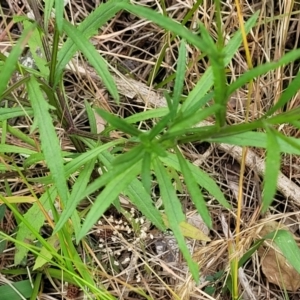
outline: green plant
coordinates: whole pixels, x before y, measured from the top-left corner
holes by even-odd
[[[90,271],[86,267],[77,253],[71,238],[74,232],[76,243],[85,243],[85,236],[111,204],[120,207],[118,196],[122,193],[160,230],[166,230],[166,223],[150,197],[150,193],[153,177],[157,181],[169,227],[173,232],[195,280],[199,281],[199,271],[189,252],[180,226],[185,220],[180,201],[166,169],[168,167],[182,174],[193,203],[209,228],[213,225],[201,189],[202,187],[226,208],[231,208],[216,183],[205,172],[194,166],[181,154],[180,145],[195,141],[225,142],[229,144],[266,148],[266,164],[262,212],[268,209],[275,193],[281,153],[299,154],[300,145],[298,140],[282,135],[275,127],[285,122],[299,128],[299,108],[288,111],[282,109],[298,89],[299,73],[281,96],[278,102],[268,110],[259,119],[231,126],[226,125],[227,102],[231,94],[258,76],[299,59],[300,50],[296,49],[284,55],[277,61],[263,64],[247,71],[231,84],[227,83],[226,68],[242,42],[242,33],[238,31],[225,47],[220,26],[218,26],[218,41],[214,41],[205,27],[199,22],[198,32],[193,32],[175,21],[148,8],[131,4],[127,1],[112,0],[101,5],[76,27],[63,18],[63,4],[55,0],[56,15],[53,42],[51,48],[46,40],[48,23],[53,3],[47,2],[44,19],[34,10],[36,20],[21,18],[15,19],[26,28],[8,57],[1,53],[0,95],[2,101],[13,100],[12,92],[20,87],[24,88],[22,106],[0,108],[2,135],[0,150],[2,155],[16,153],[27,157],[22,167],[11,164],[11,168],[20,172],[20,177],[25,169],[39,162],[46,162],[51,175],[34,179],[45,186],[39,198],[31,189],[32,196],[37,200],[23,217],[15,206],[2,196],[2,201],[11,209],[20,224],[15,241],[18,251],[15,257],[16,264],[21,263],[29,250],[39,256],[34,268],[42,268],[48,262],[72,276],[77,273],[76,283],[91,290],[102,299],[113,299],[103,288],[97,286]],[[77,129],[70,114],[63,84],[63,71],[77,50],[81,51],[100,77],[112,97],[119,103],[118,91],[106,62],[93,47],[89,40],[96,30],[122,9],[155,23],[178,39],[180,43],[173,91],[165,94],[167,109],[155,109],[138,114],[132,118],[122,119],[102,109],[94,108],[86,102],[86,109],[89,119],[91,132],[84,132]],[[187,59],[186,50],[187,44],[201,51],[209,60],[210,66],[182,103],[182,97]],[[42,59],[36,60],[37,70],[24,67],[18,61],[23,49],[27,45],[33,54],[37,48],[43,49]],[[9,119],[26,116],[31,123],[31,133],[38,132],[40,140],[36,140],[9,125]],[[60,121],[76,149],[76,153],[62,151],[54,124]],[[82,212],[76,209],[80,201],[101,190],[89,209]],[[108,123],[105,133],[97,135],[93,109]],[[47,241],[38,233],[46,218],[53,227],[53,236]],[[157,123],[145,133],[136,126],[138,122],[150,118],[158,119]],[[6,143],[5,133],[9,133],[28,145],[17,147]],[[109,139],[109,133],[116,129],[126,134],[127,138]],[[292,261],[299,251],[294,247],[292,251],[281,248],[288,260]],[[246,34],[254,26],[258,16],[257,12],[245,24]],[[103,174],[90,183],[90,179],[97,166],[97,162],[102,166]],[[216,120],[214,124],[197,127],[200,122],[211,116]],[[80,172],[73,186],[69,188],[66,181],[76,172]],[[23,244],[24,240],[31,241],[38,240],[43,247],[39,248]],[[53,205],[58,196],[63,210],[61,215]],[[127,148],[124,154],[113,154],[114,147]],[[23,74],[14,83],[9,84],[11,76],[16,73]],[[286,235],[281,233],[276,240],[279,246]],[[67,39],[59,49],[60,38],[65,35]],[[54,220],[50,220],[47,213],[51,209]],[[255,134],[256,139],[252,140],[253,132],[261,130]],[[31,184],[23,177],[29,189]],[[1,233],[4,240],[10,238]],[[200,0],[193,7],[200,6]],[[34,224],[29,223],[34,216]],[[217,10],[217,21],[220,16]]]

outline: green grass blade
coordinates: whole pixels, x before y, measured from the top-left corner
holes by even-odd
[[[128,196],[130,200],[131,203],[135,205],[140,212],[157,228],[160,230],[164,231],[166,228],[161,216],[160,212],[155,207],[149,193],[148,194],[143,185],[138,179],[134,179],[128,186],[126,190],[124,190],[124,194]]]
[[[122,173],[114,178],[113,180],[108,183],[104,189],[96,199],[90,211],[86,217],[85,222],[84,222],[80,231],[78,237],[76,237],[77,242],[84,237],[91,228],[97,221],[102,215],[113,201],[118,197],[121,192],[125,190],[130,183],[140,172],[141,167],[139,163],[132,165],[128,168]]]
[[[105,120],[111,125],[120,130],[123,132],[130,134],[132,136],[139,136],[142,132],[129,123],[125,121],[125,120],[115,116],[104,110],[97,108],[95,108],[96,112]]]
[[[213,74],[211,65],[202,76],[194,88],[189,94],[182,107],[182,113],[189,109],[193,106],[197,104],[197,103],[209,90],[213,84]],[[225,46],[224,53],[225,56],[224,61],[224,66],[228,65],[231,60],[236,53],[240,46],[242,42],[242,35],[240,30],[235,33],[235,34],[226,47]],[[253,14],[245,24],[245,29],[246,33],[249,33],[251,29],[255,26],[257,19],[259,15],[259,10],[254,14]]]
[[[280,149],[279,145],[277,141],[276,132],[267,126],[266,125],[267,137],[267,146],[266,163],[266,167],[264,176],[263,187],[262,210],[263,213],[268,209],[273,199],[276,192],[278,176],[280,168],[280,162],[281,158],[280,153]]]
[[[262,148],[267,148],[267,134],[260,132],[255,132],[249,131],[251,132],[247,132],[238,134],[225,137],[213,138],[205,139],[209,142],[224,143],[240,146],[246,146]],[[284,135],[278,134],[279,138],[277,141],[280,147],[280,152],[290,154],[300,155],[300,140],[296,138],[283,136]]]
[[[55,0],[55,20],[57,29],[61,35],[63,28],[64,10],[64,1],[60,0]]]
[[[31,104],[34,111],[34,116],[39,128],[42,149],[53,179],[59,194],[63,203],[67,203],[68,195],[68,189],[64,172],[64,163],[61,151],[59,139],[58,139],[49,111],[49,105],[46,100],[35,78],[31,77],[27,84],[28,92]]]
[[[14,282],[16,283],[7,284],[0,286],[0,291],[1,299],[6,300],[15,300],[26,299],[30,297],[33,291],[30,280],[22,280],[24,281]]]
[[[47,80],[49,73],[48,63],[43,52],[43,47],[42,43],[40,30],[39,28],[35,28],[32,33],[31,37],[28,41],[28,46],[34,62],[40,72],[41,73],[36,76],[41,76]],[[24,29],[29,28],[32,26],[32,22],[28,20],[24,20],[23,23]],[[34,69],[27,68],[28,72],[32,74],[34,74]],[[38,54],[41,53],[42,55]]]
[[[142,183],[147,193],[150,194],[151,192],[151,153],[146,151],[143,158],[142,163],[142,169],[141,173],[142,179]]]
[[[9,108],[0,108],[0,121],[4,121],[9,119],[21,116],[29,116],[33,115],[33,111],[31,108],[19,107],[11,107]]]
[[[114,99],[119,103],[119,97],[117,88],[115,83],[108,69],[106,61],[102,57],[96,50],[94,46],[90,42],[81,31],[66,21],[63,21],[63,28],[66,33],[72,40],[76,45],[78,49],[83,53],[89,62],[95,69],[98,74],[106,87]]]
[[[85,107],[89,122],[90,128],[91,133],[96,134],[97,134],[97,124],[94,112],[91,106],[88,101],[85,100],[84,103]]]
[[[44,22],[44,26],[45,30],[49,31],[48,30],[49,20],[51,19],[52,9],[54,5],[54,1],[56,0],[48,0],[44,2],[45,4],[43,12],[44,12],[44,19],[43,17]]]
[[[178,159],[182,173],[183,174],[185,183],[186,183],[187,189],[190,194],[191,198],[197,209],[199,213],[206,225],[210,228],[212,228],[212,222],[209,211],[200,189],[188,165],[186,160],[182,155],[179,149],[177,147],[176,150],[176,155]]]
[[[96,157],[102,152],[110,148],[115,146],[120,143],[122,143],[122,139],[115,141],[107,143],[103,145],[96,145],[94,149],[88,151],[80,155],[68,163],[65,167],[65,176],[68,177],[73,173],[77,171],[81,166],[85,164],[89,161]]]
[[[192,173],[198,184],[206,190],[222,205],[227,208],[231,208],[230,204],[228,203],[219,187],[218,186],[213,179],[208,176],[208,174],[203,171],[198,167],[194,165],[189,162],[187,162],[188,165]],[[176,170],[181,172],[180,163],[179,165],[178,158],[173,154],[168,154],[168,156],[166,157],[160,157],[160,160],[165,164],[175,169]]]
[[[18,61],[23,51],[23,50],[31,36],[36,26],[35,22],[32,25],[23,31],[21,36],[16,44],[12,49],[9,55],[5,60],[5,62],[1,69],[0,76],[0,95],[2,95],[6,88],[9,81],[10,80],[13,73],[16,68]]]
[[[185,240],[180,228],[180,223],[185,222],[185,217],[183,213],[181,204],[177,196],[174,188],[164,167],[161,162],[158,158],[153,160],[154,168],[155,172],[159,186],[160,192],[163,202],[166,214],[168,219],[169,225],[177,241],[179,249],[180,249],[187,263],[195,281],[198,282],[199,280],[199,272],[198,265],[193,261],[190,253],[185,242]]]
[[[145,152],[143,145],[139,145],[131,149],[127,152],[123,154],[116,157],[112,163],[113,166],[119,166],[125,163],[126,165],[129,161],[130,162],[133,164],[142,158]]]
[[[193,126],[202,121],[208,117],[211,116],[219,111],[221,107],[221,106],[217,104],[212,106],[211,106],[199,111],[194,111],[194,113],[181,118],[168,130],[168,133],[173,133],[179,130],[184,130],[185,128],[189,129]]]
[[[78,30],[82,32],[86,38],[90,38],[94,34],[109,20],[121,9],[115,5],[123,0],[111,0],[101,4],[87,17],[86,17],[78,27]],[[70,61],[77,50],[76,44],[70,39],[68,39],[61,49],[58,54],[58,59],[56,67],[55,82],[55,87],[59,83],[62,73],[65,67]]]
[[[146,135],[150,141],[152,140],[160,133],[164,130],[170,121],[171,119],[171,114],[167,114],[152,128],[150,132],[146,134]],[[141,137],[142,139],[142,136]]]
[[[274,240],[275,243],[279,248],[284,256],[290,264],[292,266],[296,269],[299,274],[300,274],[300,251],[298,246],[295,240],[290,232],[286,230],[278,230],[276,233]]]
[[[30,149],[23,148],[18,146],[8,145],[4,145],[3,143],[0,148],[0,153],[17,153],[21,155],[23,154],[28,155],[34,154],[37,153],[37,152]]]
[[[124,194],[129,196],[131,202],[136,205],[139,210],[160,230],[165,230],[165,226],[163,222],[159,211],[154,207],[153,202],[149,194],[147,193],[142,184],[139,180],[135,178],[128,186],[124,191]],[[100,153],[98,157],[101,162],[105,165],[109,172],[101,176],[101,177],[105,176],[111,172],[114,172],[115,167],[112,167],[112,163],[114,159],[113,155],[106,151],[101,153]],[[119,174],[129,168],[132,164],[129,162],[122,170],[118,172]],[[112,177],[113,178],[117,176],[116,172]],[[92,186],[93,190],[95,190],[95,186]],[[98,182],[98,179],[94,180]],[[92,145],[91,146],[95,143],[93,141]],[[93,185],[94,183],[90,184]]]
[[[288,101],[295,95],[296,95],[299,90],[300,82],[300,72],[298,72],[298,73],[291,83],[288,86],[281,95],[279,99],[275,104],[265,115],[265,117],[269,116],[276,112],[278,109],[283,108]]]
[[[173,118],[174,119],[176,115],[180,100],[183,89],[185,77],[186,63],[186,58],[187,60],[186,53],[186,45],[184,40],[182,40],[180,44],[178,58],[177,62],[176,75],[174,86],[174,90],[172,100],[173,98],[173,103],[172,110],[170,111]]]
[[[30,209],[23,215],[24,219],[32,225],[37,232],[39,232],[41,228],[44,224],[46,218],[41,210],[41,206],[45,212],[49,212],[51,208],[50,202],[54,203],[57,193],[56,189],[52,186],[44,192],[44,194],[40,197],[39,202],[34,203]],[[33,243],[36,238],[37,238],[31,230],[26,226],[26,222],[22,222],[19,227],[16,238],[19,241],[29,243]],[[15,244],[16,250],[14,258],[14,264],[19,265],[25,259],[28,252],[28,248],[24,247],[20,244]]]
[[[54,232],[53,234],[57,233],[63,226],[71,216],[73,214],[76,209],[76,207],[80,200],[80,192],[81,190],[85,190],[89,182],[91,174],[94,168],[95,164],[96,158],[94,158],[89,161],[85,166],[83,170],[81,170],[79,175],[74,185],[73,186],[71,194],[67,204],[66,204],[62,213],[55,227]],[[75,233],[76,235],[76,230]]]
[[[151,21],[156,24],[163,28],[168,30],[187,40],[187,41],[200,49],[203,48],[200,37],[196,35],[191,31],[184,26],[167,17],[160,14],[155,11],[145,7],[134,5],[125,2],[121,2],[116,4],[120,9],[124,9],[133,14],[135,14],[141,17]]]
[[[266,63],[258,66],[248,71],[243,74],[234,82],[228,87],[227,95],[228,97],[234,92],[253,79],[270,71],[280,67],[294,61],[300,57],[300,49],[296,49],[289,52],[282,57],[277,61]]]

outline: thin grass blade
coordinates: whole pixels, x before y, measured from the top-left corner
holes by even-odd
[[[174,86],[174,90],[172,99],[173,103],[172,110],[170,110],[173,119],[175,118],[179,104],[184,84],[185,77],[186,63],[186,45],[184,40],[181,40],[177,62],[176,75]]]
[[[11,78],[12,75],[17,66],[18,61],[22,53],[24,48],[27,44],[32,34],[36,27],[36,23],[34,23],[29,27],[23,31],[21,36],[14,47],[12,49],[8,57],[6,59],[5,57],[5,62],[1,69],[0,76],[0,95],[2,95],[6,88],[8,83]]]
[[[53,179],[59,194],[63,203],[67,203],[68,195],[68,189],[64,172],[64,164],[63,157],[61,152],[60,143],[56,134],[52,119],[49,112],[50,107],[45,98],[35,78],[31,77],[27,84],[28,93],[31,104],[34,111],[34,115],[39,128],[42,149]]]
[[[206,225],[210,228],[212,228],[212,222],[209,211],[206,205],[206,203],[199,187],[188,165],[186,160],[182,155],[179,149],[177,147],[176,150],[176,155],[178,159],[182,173],[183,174],[185,183],[186,183],[187,189],[190,194],[191,198],[197,209],[199,213]]]
[[[94,34],[109,20],[121,9],[115,5],[115,4],[120,2],[124,0],[111,0],[101,4],[83,20],[77,29],[83,33],[86,38],[90,38]],[[70,61],[77,50],[76,44],[70,39],[68,39],[59,52],[57,61],[55,79],[55,86],[57,85],[61,77],[63,71],[65,67]]]
[[[166,216],[167,214],[169,224],[177,241],[179,249],[180,249],[188,265],[192,275],[195,281],[198,282],[199,280],[199,272],[198,265],[193,261],[190,253],[188,249],[183,235],[180,229],[180,224],[186,219],[182,211],[182,207],[180,202],[177,196],[173,186],[165,169],[160,160],[158,158],[153,160],[154,168],[158,183],[165,210]]]
[[[140,172],[141,168],[140,163],[137,163],[129,168],[109,182],[104,189],[96,199],[90,211],[86,217],[85,221],[80,231],[78,236],[76,238],[77,242],[84,237],[87,233],[102,215],[113,201],[118,197],[121,192],[125,190],[132,181]]]
[[[95,108],[95,111],[105,120],[111,125],[120,130],[123,132],[130,134],[132,136],[139,136],[142,132],[140,131],[135,127],[129,123],[122,119],[113,115],[106,111],[98,108]]]
[[[115,83],[108,69],[106,61],[102,57],[96,50],[94,46],[90,42],[81,31],[66,21],[63,21],[63,28],[66,33],[72,40],[76,45],[78,49],[83,53],[89,62],[95,69],[98,74],[106,87],[114,99],[118,102],[119,98],[118,91]]]
[[[230,205],[225,198],[222,192],[218,186],[213,179],[209,177],[207,173],[206,173],[196,166],[192,164],[188,161],[187,163],[197,183],[202,187],[208,191],[211,195],[215,197],[218,202],[226,208],[230,209],[231,207]],[[164,164],[173,168],[177,170],[178,171],[182,172],[178,159],[175,154],[168,154],[168,156],[166,157],[160,157],[160,159]]]
[[[280,162],[281,158],[280,153],[280,147],[277,141],[277,137],[275,131],[270,128],[266,125],[267,139],[267,147],[266,162],[266,166],[263,184],[262,212],[265,212],[269,207],[273,200],[274,196],[276,192],[278,176],[280,168]]]

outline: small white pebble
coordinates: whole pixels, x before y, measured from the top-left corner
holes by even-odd
[[[112,236],[111,238],[112,242],[116,242],[117,238],[117,237]]]
[[[119,262],[115,260],[114,263],[114,265],[119,266]]]
[[[104,239],[100,238],[99,241],[100,243],[104,243]]]
[[[128,257],[126,258],[120,263],[124,265],[125,264],[129,262],[130,260],[130,258]]]
[[[142,218],[140,218],[140,224],[143,224],[144,223],[144,219]]]
[[[103,244],[99,244],[99,248],[103,248],[105,246]]]
[[[154,238],[152,234],[149,235],[151,240]]]
[[[114,232],[113,230],[113,235],[117,235],[118,233],[119,232],[115,230]]]
[[[120,225],[115,225],[114,228],[116,229],[120,229]]]
[[[98,225],[102,225],[103,224],[101,220],[99,220],[98,223]]]
[[[141,231],[140,236],[141,239],[145,239],[147,236],[147,234],[143,231]]]

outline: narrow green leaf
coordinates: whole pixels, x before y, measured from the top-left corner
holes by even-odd
[[[17,117],[22,116],[30,116],[33,114],[33,110],[31,108],[23,107],[11,107],[9,108],[0,108],[0,121],[2,121]]]
[[[55,227],[53,234],[57,233],[63,226],[71,216],[74,212],[76,209],[76,207],[80,200],[80,195],[81,195],[80,191],[85,190],[89,182],[91,174],[94,168],[95,164],[96,158],[92,158],[86,165],[83,170],[81,170],[79,175],[74,185],[73,186],[69,199],[65,206],[63,211],[59,218],[59,219]],[[76,230],[75,233],[76,235]]]
[[[289,85],[284,91],[281,95],[279,99],[275,104],[275,105],[271,107],[271,109],[265,114],[265,118],[266,117],[271,115],[279,109],[284,107],[285,104],[295,95],[296,95],[299,90],[300,82],[300,72],[298,72],[298,73],[291,83]]]
[[[48,30],[49,20],[51,19],[52,9],[54,5],[54,1],[56,0],[48,0],[44,2],[45,4],[44,11],[43,9],[44,17],[44,26],[45,30],[49,31]]]
[[[57,28],[60,34],[61,34],[63,29],[64,9],[64,1],[60,0],[55,0],[55,20]]]
[[[130,200],[157,228],[161,230],[165,230],[165,226],[160,213],[154,206],[150,194],[148,194],[142,184],[139,180],[135,178],[128,186],[124,191],[124,194],[129,196]],[[129,162],[125,165],[117,166],[122,168],[120,171],[116,172],[116,167],[112,167],[112,163],[115,158],[112,154],[106,151],[99,154],[98,158],[105,166],[110,172],[104,174],[100,177],[100,181],[104,176],[111,176],[109,175],[112,171],[112,176],[109,178],[115,178],[119,174],[123,172],[128,168],[132,166],[131,162]],[[87,190],[87,192],[92,192],[96,190],[93,182]],[[92,147],[95,142],[91,142],[89,146]],[[97,183],[98,179],[95,180]]]
[[[270,62],[260,65],[244,73],[234,82],[228,87],[227,95],[228,97],[234,92],[241,87],[253,79],[257,77],[287,64],[294,61],[300,57],[300,49],[294,49],[296,50],[292,50],[279,59],[278,61]]]
[[[50,205],[51,201],[53,204],[57,195],[57,192],[54,186],[53,186],[46,190],[39,200],[39,202],[34,203],[24,215],[24,219],[28,222],[35,228],[36,232],[39,232],[41,228],[44,224],[46,217],[41,210],[41,206],[45,212],[49,212],[51,207]],[[26,222],[22,222],[19,226],[18,232],[17,233],[16,240],[26,243],[33,243],[36,238],[35,234],[26,226]],[[25,259],[28,252],[28,248],[24,247],[20,244],[16,243],[15,247],[16,247],[15,255],[14,260],[15,265],[19,265]]]
[[[186,63],[186,58],[187,60],[186,53],[186,45],[184,40],[182,40],[180,44],[178,57],[177,61],[176,76],[174,86],[174,90],[172,100],[173,98],[173,106],[171,112],[173,119],[175,118],[180,101],[181,96],[184,84],[185,77]]]
[[[18,146],[10,145],[6,145],[2,144],[0,148],[0,153],[17,153],[21,155],[29,155],[37,153],[36,151],[29,149],[23,148]]]
[[[151,192],[151,157],[151,153],[150,153],[146,151],[143,158],[142,163],[142,169],[141,173],[142,179],[142,183],[147,193],[150,194]]]
[[[34,23],[29,27],[23,31],[21,36],[17,42],[10,52],[9,56],[5,59],[5,62],[1,69],[0,76],[0,95],[2,95],[5,90],[10,79],[15,69],[16,69],[17,63],[23,51],[23,50],[37,25]]]
[[[173,186],[163,165],[158,159],[154,159],[154,168],[158,183],[159,184],[160,194],[162,198],[166,214],[168,218],[169,225],[174,234],[178,244],[178,246],[182,253],[187,263],[195,281],[198,282],[199,280],[199,271],[197,263],[193,261],[190,253],[187,246],[183,235],[180,229],[180,223],[184,221],[185,217],[183,213],[181,204],[177,196]]]
[[[149,140],[153,140],[156,136],[164,130],[170,121],[171,120],[171,116],[170,114],[166,114],[151,130],[149,133],[147,133]]]
[[[97,124],[94,112],[90,104],[86,100],[84,101],[86,112],[88,117],[91,133],[97,134]]]
[[[273,199],[276,192],[278,176],[280,168],[280,147],[277,141],[277,136],[276,138],[275,130],[273,130],[266,125],[267,139],[267,147],[266,162],[266,166],[263,184],[262,212],[265,212],[269,207]]]
[[[258,132],[254,132],[250,131],[250,132],[241,133],[239,134],[221,137],[205,139],[209,142],[224,143],[240,146],[248,146],[262,148],[267,148],[267,137],[266,133]],[[278,135],[279,139],[277,141],[280,147],[280,151],[283,153],[300,155],[300,140],[296,138],[284,136],[280,134]]]
[[[130,134],[132,136],[139,136],[142,132],[140,131],[132,125],[124,120],[111,114],[108,112],[98,108],[95,108],[95,111],[104,119],[110,124],[123,132]]]
[[[199,213],[206,225],[210,228],[212,228],[212,222],[209,211],[200,189],[188,165],[186,160],[182,155],[179,149],[177,147],[176,149],[176,153],[184,179],[185,182],[189,193],[190,193],[191,198],[197,209]]]
[[[119,140],[114,141],[101,145],[95,144],[95,148],[86,152],[81,154],[77,157],[68,163],[65,167],[65,176],[68,177],[73,173],[77,171],[81,166],[85,164],[89,161],[96,157],[102,152],[119,144],[123,142],[121,139]]]
[[[202,76],[194,88],[189,94],[182,107],[182,113],[189,109],[194,105],[196,105],[199,100],[209,91],[213,84],[213,73],[210,65]],[[224,66],[228,65],[239,48],[242,42],[242,35],[240,30],[234,34],[233,38],[229,41],[224,50],[225,57],[224,60]],[[250,32],[251,28],[255,26],[257,19],[259,15],[259,10],[254,14],[253,14],[245,24],[245,32],[248,33]]]
[[[290,264],[292,266],[296,269],[299,274],[300,274],[300,251],[298,246],[295,240],[290,232],[286,230],[278,230],[274,238],[274,241],[281,251],[284,256]]]
[[[7,284],[0,286],[0,290],[1,298],[4,300],[18,300],[22,299],[20,296],[21,294],[24,298],[23,299],[25,299],[30,297],[32,293],[32,288],[30,280],[22,280],[24,281],[12,282],[11,285]]]
[[[220,127],[224,126],[226,119],[226,109],[227,99],[226,92],[227,88],[226,84],[227,82],[225,71],[225,67],[224,60],[225,56],[223,53],[223,48],[219,50],[212,39],[207,29],[200,22],[200,29],[201,35],[204,41],[206,41],[207,47],[212,48],[212,53],[209,57],[211,63],[214,81],[214,99],[215,103],[220,105],[220,109],[215,113],[216,117],[216,124]]]
[[[214,180],[208,176],[208,174],[203,171],[198,167],[194,165],[189,162],[187,162],[188,165],[197,183],[202,187],[208,191],[211,195],[215,197],[218,202],[226,208],[231,208],[230,204],[227,201],[224,196],[222,192]],[[181,172],[180,163],[179,165],[178,158],[173,154],[168,154],[168,156],[166,157],[160,157],[159,159],[165,164]]]
[[[113,18],[116,13],[121,9],[114,4],[124,1],[128,0],[111,0],[101,4],[84,19],[78,27],[78,30],[82,32],[86,38],[90,38],[94,34],[109,20]],[[56,67],[55,82],[55,86],[57,85],[61,77],[63,71],[65,67],[70,61],[77,50],[77,47],[73,40],[68,39],[61,49],[58,54],[58,58]]]
[[[112,163],[113,166],[117,166],[121,165],[125,163],[131,162],[133,164],[142,158],[145,152],[144,149],[143,145],[139,145],[131,149],[127,152],[121,155],[117,156],[113,162]]]
[[[117,88],[115,83],[108,69],[106,61],[102,57],[96,50],[95,48],[85,36],[82,32],[72,25],[65,20],[63,23],[63,28],[67,35],[71,38],[78,48],[85,56],[89,62],[95,69],[98,74],[106,87],[114,99],[119,103],[119,97]]]
[[[34,112],[35,119],[38,125],[39,129],[42,149],[53,179],[59,194],[63,203],[67,203],[68,195],[68,189],[64,172],[64,163],[61,151],[59,139],[58,139],[49,111],[49,105],[46,100],[35,78],[31,77],[27,84],[28,92],[30,101],[32,105]]]
[[[141,167],[139,163],[132,166],[109,182],[104,189],[96,199],[90,211],[86,217],[86,219],[77,238],[77,242],[84,237],[91,228],[97,221],[102,215],[113,201],[118,197],[121,192],[125,190],[132,181],[139,173]]]
[[[179,118],[179,119],[168,131],[168,133],[173,133],[176,131],[180,130],[189,129],[200,122],[204,120],[208,117],[211,116],[219,111],[221,107],[220,105],[216,104],[198,111],[194,111],[194,113],[185,117]]]
[[[162,219],[160,211],[155,207],[152,200],[150,195],[145,189],[142,184],[138,179],[134,179],[128,186],[126,190],[124,190],[124,194],[128,196],[130,200],[131,203],[135,205],[140,212],[157,228],[163,231],[167,228],[166,227]]]
[[[39,28],[35,28],[32,33],[29,40],[28,41],[28,46],[34,63],[40,72],[39,72],[37,76],[45,78],[47,80],[49,73],[48,63],[43,52],[43,47],[41,38],[41,34]],[[29,28],[32,26],[32,22],[28,20],[24,20],[23,23],[24,29]],[[36,68],[29,68],[31,69],[26,69],[32,74],[34,74],[33,70]]]
[[[125,117],[126,122],[131,123],[135,123],[146,120],[150,119],[159,118],[163,117],[168,114],[169,110],[165,107],[160,107],[158,108],[152,108],[148,110],[138,113],[137,113],[126,118]]]

